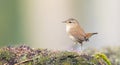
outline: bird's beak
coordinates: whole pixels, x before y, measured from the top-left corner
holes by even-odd
[[[66,23],[66,21],[62,21],[62,23]]]

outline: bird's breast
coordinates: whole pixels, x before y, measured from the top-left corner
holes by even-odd
[[[70,32],[71,26],[68,25],[66,28],[66,31],[68,34],[69,30]]]
[[[72,26],[69,26],[69,24],[66,28],[66,32],[67,32],[69,37],[74,41],[75,41],[75,38],[72,34],[71,36],[71,32]]]

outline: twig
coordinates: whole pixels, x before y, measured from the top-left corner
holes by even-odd
[[[27,59],[27,60],[20,62],[19,62],[13,65],[18,65],[23,64],[34,60],[32,59]]]

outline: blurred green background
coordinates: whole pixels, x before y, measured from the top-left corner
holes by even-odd
[[[21,30],[22,32],[21,23],[21,18],[19,10],[20,10],[19,7],[19,2],[16,0],[0,0],[0,47],[4,46],[5,45],[17,44],[21,42],[24,42],[24,35],[23,37]]]

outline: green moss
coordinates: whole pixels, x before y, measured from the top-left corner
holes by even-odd
[[[100,62],[93,57],[88,55],[82,54],[84,55],[79,55],[78,53],[70,52],[66,52],[68,51],[64,52],[60,52],[52,55],[45,56],[47,57],[41,56],[38,61],[39,63],[35,65],[96,65],[94,64],[98,65],[99,63]]]
[[[105,61],[107,65],[111,65],[111,62],[110,61],[105,54],[102,53],[98,53],[94,55],[95,58],[99,60],[104,60]]]
[[[110,62],[106,55],[102,53],[100,54],[95,54],[94,56],[87,53],[85,55],[84,51],[83,53],[72,52],[71,50],[71,52],[65,51],[55,51],[44,49],[33,49],[28,46],[27,46],[21,45],[23,46],[16,47],[12,47],[0,49],[0,65],[8,64],[9,65],[15,65],[13,64],[18,65],[104,65],[102,64],[106,65],[106,64],[110,65]],[[102,59],[102,61],[99,60]]]
[[[7,63],[10,64],[8,63],[13,64],[16,62],[15,59],[15,54],[7,50],[0,49],[0,61],[2,61],[1,64]]]

